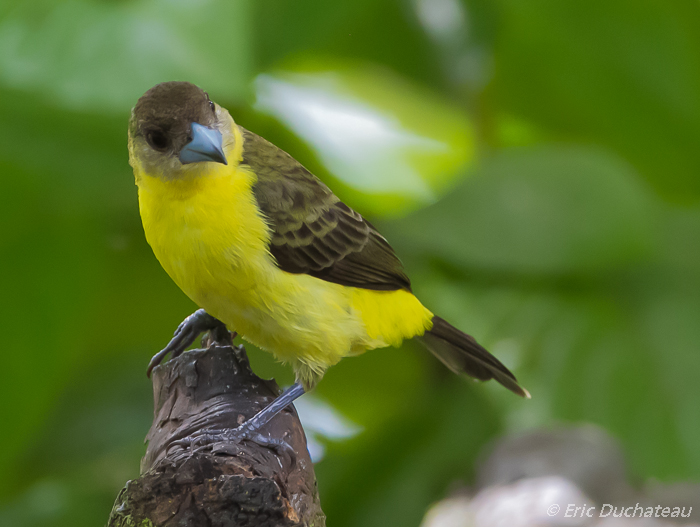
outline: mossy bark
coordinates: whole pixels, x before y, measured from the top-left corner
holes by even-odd
[[[214,346],[207,349],[191,351],[153,370],[154,420],[147,437],[148,447],[141,465],[141,477],[128,482],[117,498],[109,520],[109,527],[244,527],[325,526],[325,518],[320,506],[313,466],[309,457],[304,432],[293,408],[286,409],[261,430],[262,436],[281,446],[266,446],[250,441],[208,443],[202,450],[175,443],[195,432],[207,429],[234,428],[268,404],[280,392],[275,382],[260,379],[251,371],[243,346]]]

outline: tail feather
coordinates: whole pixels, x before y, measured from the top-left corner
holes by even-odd
[[[432,353],[452,371],[459,374],[465,374],[480,380],[494,379],[511,391],[522,397],[530,398],[530,394],[519,385],[514,375],[499,361],[484,348],[471,336],[462,332],[439,317],[435,316],[432,320],[434,326],[419,339],[428,349]]]

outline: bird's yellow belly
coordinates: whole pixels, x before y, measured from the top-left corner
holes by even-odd
[[[194,302],[254,344],[273,353],[280,360],[293,363],[296,370],[307,370],[307,375],[320,375],[344,356],[360,353],[366,349],[399,344],[403,339],[424,333],[433,315],[408,291],[378,292],[342,286],[301,274],[290,274],[279,269],[268,251],[269,231],[257,208],[250,187],[253,176],[240,169],[228,175],[224,166],[219,177],[208,177],[205,186],[196,180],[189,182],[165,182],[145,176],[139,184],[139,200],[146,237],[160,263],[176,283]]]

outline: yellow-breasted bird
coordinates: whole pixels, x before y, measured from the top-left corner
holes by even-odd
[[[187,82],[165,82],[147,91],[133,108],[129,126],[129,153],[138,189],[140,211],[147,240],[168,275],[201,309],[183,321],[169,345],[152,359],[148,372],[170,352],[178,356],[202,332],[227,326],[252,343],[293,367],[297,382],[243,426],[239,433],[248,433],[261,426],[300,395],[314,387],[327,369],[344,357],[361,354],[367,350],[400,344],[403,340],[416,338],[452,370],[483,380],[494,379],[518,395],[530,397],[507,368],[469,336],[433,314],[412,294],[410,281],[389,243],[368,221],[337,198],[330,189],[292,157],[264,139],[236,124],[227,110],[214,103],[202,89]]]

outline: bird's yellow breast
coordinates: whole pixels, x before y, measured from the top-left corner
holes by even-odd
[[[280,270],[268,250],[270,230],[258,207],[252,189],[256,175],[244,168],[206,162],[206,171],[185,179],[169,180],[137,172],[140,210],[146,237],[161,265],[182,290],[198,305],[255,344],[274,353],[279,359],[294,363],[296,369],[308,370],[307,375],[321,375],[325,369],[347,355],[360,353],[367,349],[399,344],[403,340],[423,333],[431,324],[432,314],[408,291],[373,291],[342,286],[302,274],[293,274]]]

